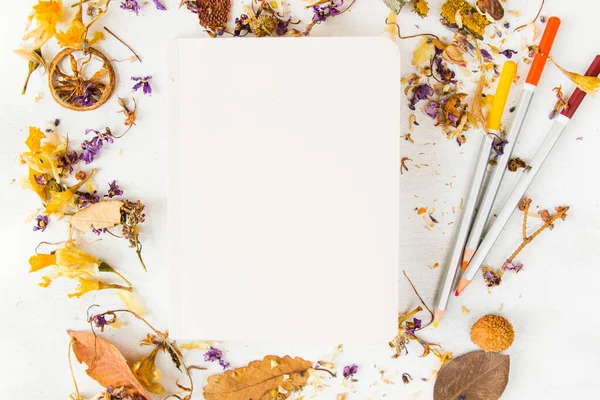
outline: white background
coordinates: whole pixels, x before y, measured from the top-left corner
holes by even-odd
[[[517,276],[507,274],[504,283],[489,294],[479,277],[459,301],[453,301],[439,329],[423,331],[424,338],[441,343],[445,350],[459,354],[476,349],[469,339],[469,326],[484,313],[499,312],[511,320],[516,330],[516,343],[506,352],[511,355],[510,382],[502,399],[552,398],[599,398],[600,390],[599,324],[595,315],[600,259],[598,248],[600,219],[596,171],[599,144],[598,99],[588,98],[528,193],[541,207],[572,206],[567,221],[558,223],[554,232],[547,232],[518,257],[526,269]],[[27,260],[40,240],[59,241],[64,239],[63,225],[56,223],[41,236],[22,222],[39,205],[34,194],[22,190],[17,183],[26,170],[16,166],[16,154],[23,150],[28,125],[45,126],[50,119],[61,118],[61,131],[76,143],[84,139],[84,129],[109,127],[119,133],[122,121],[115,96],[97,111],[80,114],[59,108],[50,98],[44,77],[34,72],[27,96],[19,96],[27,63],[11,53],[18,45],[32,1],[3,1],[0,16],[0,200],[2,273],[0,281],[0,339],[4,346],[0,364],[0,395],[6,398],[33,399],[65,398],[72,390],[67,363],[67,329],[86,329],[85,312],[90,304],[99,303],[103,309],[121,305],[112,293],[91,294],[79,300],[66,299],[69,283],[57,282],[47,289],[38,288],[39,276],[28,273]],[[119,80],[115,95],[131,96],[129,76],[153,75],[154,96],[137,95],[140,113],[137,126],[124,138],[104,150],[96,165],[101,169],[95,180],[102,192],[110,181],[117,178],[129,198],[141,198],[147,206],[147,221],[141,231],[149,273],[142,273],[134,254],[121,240],[102,240],[90,249],[124,272],[139,288],[151,321],[159,327],[166,326],[166,145],[169,132],[167,124],[167,40],[177,36],[204,36],[193,15],[175,8],[178,1],[170,0],[167,12],[159,13],[150,2],[138,18],[115,8],[103,22],[141,53],[143,64],[118,63],[116,67]],[[453,214],[465,192],[476,145],[474,139],[461,147],[448,140],[424,117],[418,116],[420,125],[412,135],[416,144],[405,143],[402,153],[415,161],[402,177],[401,220],[401,264],[430,305],[443,270],[428,268],[436,262],[445,265],[458,214]],[[431,398],[432,381],[424,382],[437,363],[433,357],[418,359],[419,348],[411,347],[409,356],[391,360],[386,343],[373,347],[346,346],[336,362],[339,368],[352,362],[360,365],[354,398]],[[564,22],[554,47],[553,56],[571,70],[584,72],[592,58],[600,51],[600,3],[593,1],[549,1],[543,14],[560,16]],[[551,88],[561,83],[568,94],[574,87],[554,68],[548,67],[515,153],[527,160],[551,123],[546,117],[554,102]],[[314,36],[382,35],[388,9],[378,0],[359,0],[351,12],[314,29]],[[292,354],[314,361],[330,354],[336,345],[308,346],[277,344],[222,343],[226,358],[235,367],[268,354]],[[404,35],[432,30],[449,38],[452,34],[438,26],[439,1],[431,1],[431,16],[423,21],[406,10],[400,16]],[[131,359],[147,352],[135,344],[146,332],[132,321],[121,331],[105,333]],[[519,242],[520,220],[514,217],[488,260],[493,265],[498,266]],[[353,300],[323,296],[323,307],[296,316],[310,324],[313,313],[335,313],[338,308],[352,306]],[[520,10],[524,21],[537,13],[538,2],[511,1],[505,7]],[[413,211],[415,207],[434,208],[439,224],[431,231],[426,230],[424,220]],[[114,58],[127,58],[130,53],[111,38],[99,46]],[[416,39],[398,43],[402,52],[404,73],[408,72]],[[401,279],[401,309],[418,305],[407,284]],[[79,382],[85,394],[91,396],[98,387],[78,368]],[[336,79],[330,72],[306,71],[315,75],[315,84],[326,90],[327,79]],[[318,398],[331,399],[341,391],[339,378]],[[207,372],[195,374],[198,388],[203,386],[205,377],[220,370],[212,364]],[[160,362],[165,383],[175,376],[167,362]],[[409,385],[402,385],[400,375],[406,371],[417,379]],[[395,384],[383,383],[378,367],[386,370],[385,376]],[[202,364],[200,352],[190,357],[190,362]],[[343,110],[332,109],[332,118],[343,118]],[[38,104],[32,100],[39,91],[46,95]],[[462,314],[461,304],[471,310],[469,315]],[[407,133],[407,118],[403,118],[403,133]],[[308,21],[308,14],[294,13]],[[248,75],[247,80],[266,78]],[[283,67],[294,60],[282,60]],[[290,1],[299,10],[298,1]]]

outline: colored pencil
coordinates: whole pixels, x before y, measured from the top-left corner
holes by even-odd
[[[482,134],[480,148],[473,171],[469,191],[463,206],[463,210],[450,260],[447,266],[445,279],[438,297],[434,313],[434,327],[438,325],[439,321],[444,313],[451,294],[455,279],[462,257],[465,244],[477,205],[477,201],[480,193],[492,149],[493,135],[498,132],[502,116],[514,77],[518,67],[513,61],[507,61],[503,66],[490,112],[488,116],[487,126],[489,134]]]
[[[463,292],[473,279],[514,211],[518,205],[529,186],[540,169],[568,124],[573,117],[578,108],[585,97],[586,93],[579,89],[576,89],[570,98],[566,106],[558,117],[538,149],[530,164],[530,168],[525,170],[509,196],[494,222],[491,226],[480,246],[479,246],[467,268],[460,280],[456,292],[456,296]],[[598,76],[600,73],[600,56],[598,54],[586,72],[586,76]]]
[[[539,53],[535,55],[524,86],[516,106],[511,124],[504,139],[505,143],[502,154],[498,155],[496,162],[482,195],[474,221],[471,228],[464,252],[462,266],[462,270],[464,271],[480,243],[503,177],[519,134],[525,120],[536,89],[561,22],[558,17],[550,17],[547,22],[539,47]]]

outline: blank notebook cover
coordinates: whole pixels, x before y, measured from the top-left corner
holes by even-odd
[[[294,342],[386,343],[397,333],[399,256],[399,209],[400,63],[397,45],[383,38],[272,38],[268,39],[182,39],[173,43],[172,130],[170,134],[169,207],[170,333],[178,339],[197,339]]]

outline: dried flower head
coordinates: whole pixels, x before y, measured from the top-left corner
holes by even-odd
[[[514,342],[514,331],[512,326],[508,320],[498,315],[485,315],[478,320],[471,328],[471,341],[483,350],[489,352],[498,352],[506,350]]]
[[[354,377],[354,376],[358,371],[358,365],[354,364],[350,364],[352,365],[348,365],[343,368],[343,375],[345,379],[350,379]]]
[[[200,25],[215,34],[224,29],[226,25],[231,9],[231,0],[196,0],[196,8]]]
[[[429,12],[429,6],[426,0],[415,0],[414,3],[413,11],[418,15],[423,18],[427,16]]]
[[[133,91],[137,91],[141,88],[142,89],[144,94],[148,95],[152,94],[152,88],[150,82],[152,78],[152,76],[147,76],[143,77],[131,77],[131,80],[136,82],[132,88]]]

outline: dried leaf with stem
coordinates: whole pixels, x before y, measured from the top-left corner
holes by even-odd
[[[40,66],[44,67],[44,73],[46,73],[48,68],[47,64],[42,56],[41,48],[30,50],[22,48],[13,51],[16,53],[16,54],[28,61],[28,73],[21,93],[23,96],[26,92],[30,77],[33,72]]]
[[[553,58],[548,56],[547,58],[568,78],[581,90],[590,95],[595,96],[597,92],[600,87],[600,78],[595,76],[586,76],[571,72],[565,69],[555,62]]]

